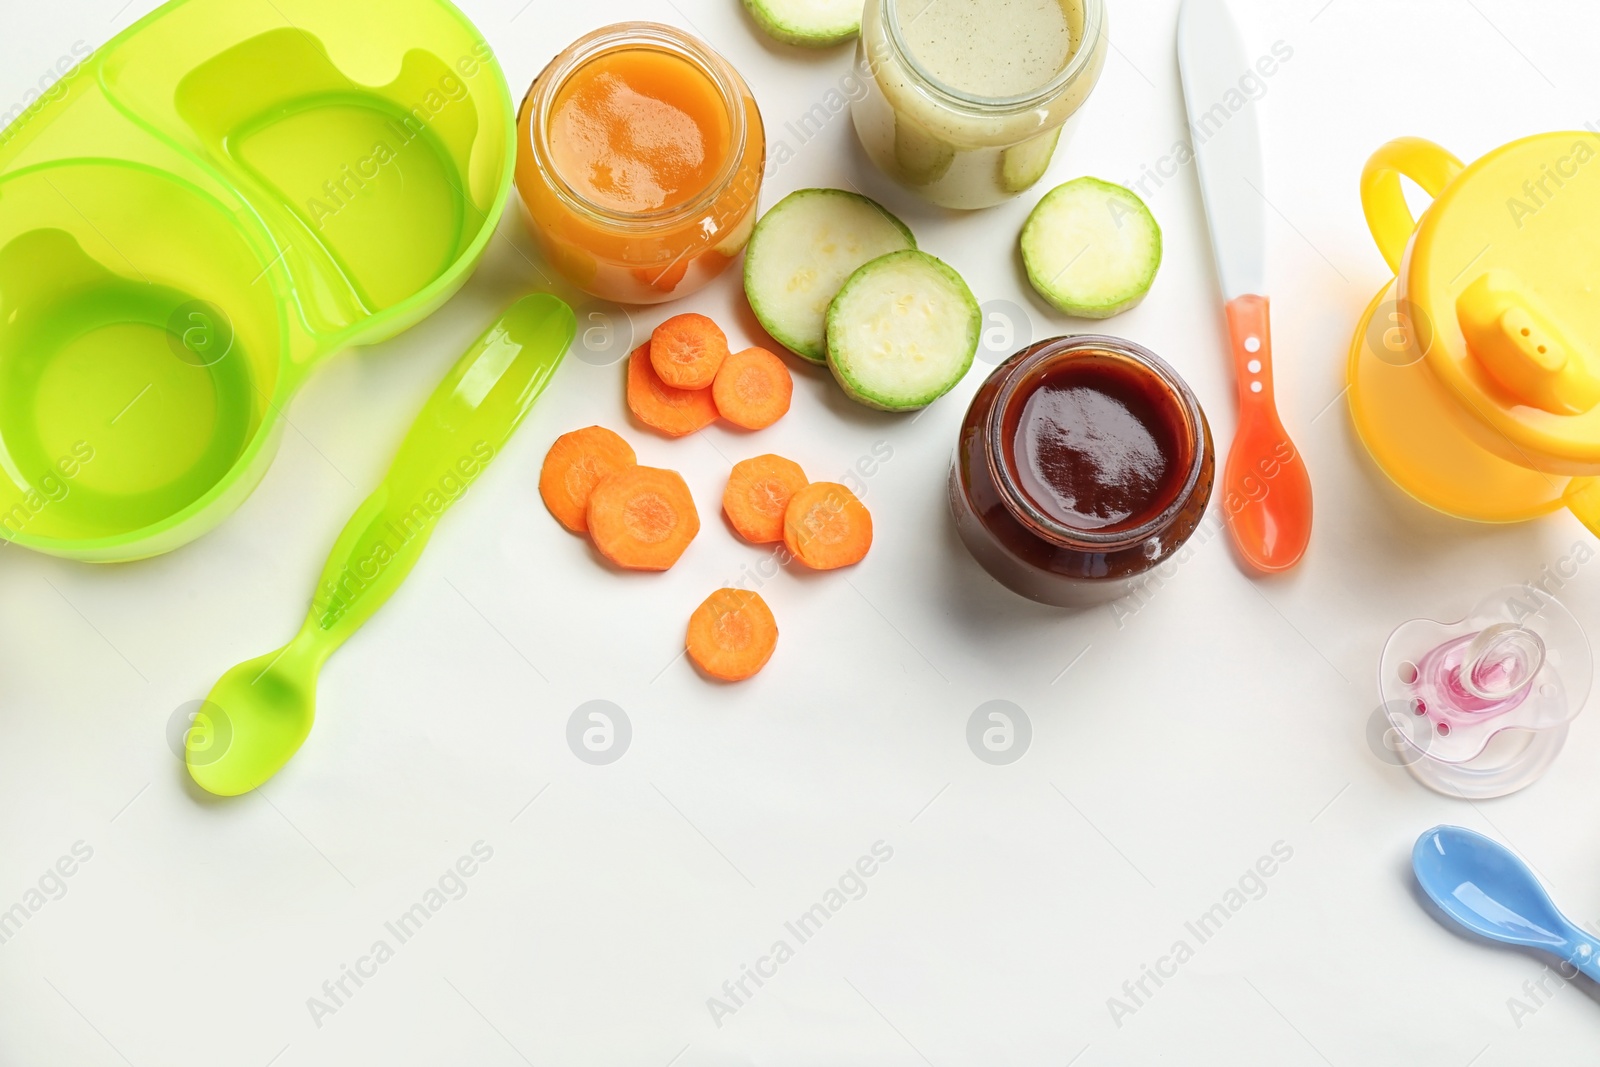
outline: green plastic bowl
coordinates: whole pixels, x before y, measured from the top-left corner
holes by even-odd
[[[90,562],[128,561],[171,551],[217,526],[255,489],[276,451],[285,409],[312,367],[334,351],[388,339],[431,314],[460,288],[482,257],[510,194],[515,157],[515,113],[502,70],[481,34],[446,0],[387,0],[380,8],[351,0],[173,0],[107,43],[0,135],[0,538],[37,551]]]

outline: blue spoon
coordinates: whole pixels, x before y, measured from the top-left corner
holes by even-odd
[[[1600,982],[1600,941],[1581,930],[1558,911],[1540,883],[1522,861],[1502,845],[1478,833],[1455,826],[1438,826],[1421,835],[1413,849],[1413,868],[1419,883],[1432,900],[1457,924],[1490,940],[1537,949],[1559,958]]]

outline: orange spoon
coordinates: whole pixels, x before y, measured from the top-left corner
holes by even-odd
[[[1234,542],[1246,562],[1259,571],[1270,573],[1287,570],[1299,562],[1307,549],[1312,526],[1312,496],[1308,471],[1279,419],[1274,397],[1268,298],[1247,294],[1229,301],[1226,308],[1239,388],[1239,422],[1223,476],[1223,504]]]

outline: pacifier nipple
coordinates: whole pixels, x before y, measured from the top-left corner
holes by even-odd
[[[1546,652],[1544,643],[1538,634],[1515,623],[1498,623],[1481,630],[1465,650],[1458,679],[1464,690],[1485,701],[1499,702],[1508,700],[1522,693],[1530,686],[1545,662]]]

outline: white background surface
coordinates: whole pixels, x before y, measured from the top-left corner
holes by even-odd
[[[300,756],[261,793],[222,803],[196,794],[163,735],[175,708],[203,696],[222,670],[291,636],[334,535],[374,483],[428,390],[507,298],[538,282],[515,214],[463,296],[407,337],[330,362],[295,404],[281,454],[261,490],[215,534],[162,560],[105,570],[0,551],[0,910],[80,840],[94,856],[0,953],[0,1065],[595,1064],[1061,1064],[1492,1065],[1589,1062],[1600,1031],[1600,1000],[1591,986],[1565,988],[1518,1025],[1507,1006],[1543,962],[1458,938],[1418,907],[1407,858],[1418,833],[1448,820],[1503,838],[1535,863],[1574,918],[1600,920],[1600,715],[1580,718],[1554,771],[1522,796],[1476,805],[1439,799],[1371,755],[1364,735],[1383,638],[1407,617],[1457,613],[1494,585],[1536,579],[1588,536],[1567,516],[1501,530],[1427,514],[1382,483],[1353,438],[1340,396],[1345,348],[1357,314],[1387,276],[1360,217],[1356,178],[1367,154],[1393,135],[1423,134],[1469,159],[1524,133],[1600,122],[1600,10],[1570,3],[1258,0],[1237,5],[1252,57],[1281,39],[1294,49],[1263,100],[1280,404],[1316,481],[1318,527],[1306,564],[1281,581],[1243,578],[1221,537],[1204,546],[1135,616],[1063,615],[1019,600],[988,580],[954,540],[941,496],[955,430],[985,365],[916,422],[852,407],[823,376],[798,371],[794,414],[755,439],[719,430],[673,443],[628,426],[618,368],[569,360],[517,439],[442,527],[405,589],[325,670],[318,725]],[[1032,299],[1014,262],[1014,237],[1035,197],[967,218],[923,208],[869,168],[843,116],[802,149],[785,129],[845,73],[851,51],[806,55],[763,41],[733,0],[532,0],[477,0],[464,5],[500,54],[518,97],[548,58],[586,30],[631,17],[694,28],[744,71],[773,133],[800,150],[767,184],[766,204],[800,186],[855,184],[899,212],[980,294],[1027,308],[1034,338],[1085,329]],[[735,540],[716,512],[729,460],[768,450],[794,457],[816,478],[836,477],[881,441],[894,453],[867,488],[879,535],[867,562],[847,574],[783,574],[762,588],[783,628],[777,657],[753,683],[716,688],[675,657],[694,604],[764,554]],[[645,461],[683,470],[707,521],[678,568],[660,577],[614,574],[544,512],[535,490],[538,463],[556,434],[594,421],[624,429]],[[1109,0],[1114,54],[1048,185],[1084,173],[1125,181],[1168,152],[1184,128],[1174,52],[1176,3]],[[1108,325],[1164,354],[1194,385],[1223,444],[1235,421],[1220,311],[1194,177],[1186,171],[1147,198],[1166,233],[1166,263],[1146,304]],[[0,46],[0,101],[7,107],[78,40],[96,46],[153,4],[7,4]],[[306,1003],[480,839],[494,858],[338,1012],[315,1025]],[[564,740],[568,715],[591,698],[617,702],[633,721],[632,749],[610,767],[580,763]],[[1032,718],[1032,748],[1009,767],[981,763],[964,740],[970,714],[989,699],[1013,700]],[[879,840],[894,856],[806,945],[783,930]],[[1279,841],[1294,857],[1204,946],[1184,930]],[[705,1002],[783,937],[796,956],[718,1028]],[[1182,937],[1196,954],[1119,1027],[1106,1002]],[[1600,620],[1600,565],[1587,564],[1561,593],[1582,620]],[[734,275],[681,308],[748,323]],[[641,335],[666,313],[637,314]]]

